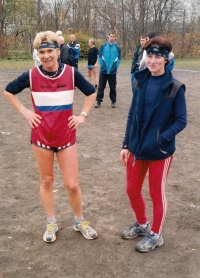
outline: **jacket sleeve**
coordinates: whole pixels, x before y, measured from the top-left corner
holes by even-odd
[[[136,64],[138,57],[138,52],[139,48],[137,48],[134,53],[132,60],[131,73],[131,74],[135,72],[134,71],[136,70],[137,65]]]
[[[100,47],[98,59],[100,66],[101,68],[103,66],[102,53],[103,49],[103,45]]]
[[[116,65],[117,69],[121,61],[121,49],[118,45],[118,59]]]
[[[146,61],[146,50],[143,51],[143,56],[140,62],[139,70],[143,70],[143,69],[147,68]]]
[[[75,59],[79,59],[80,51],[80,44],[78,43],[77,42],[74,48],[73,48]]]
[[[67,45],[64,45],[62,50],[61,53],[61,61],[62,63],[70,65],[69,60],[69,47],[68,49]]]
[[[185,94],[185,89],[184,86],[180,87],[175,97],[174,102],[173,109],[174,117],[174,121],[171,126],[162,133],[159,136],[159,143],[163,144],[162,143],[173,140],[175,136],[185,128],[187,123],[187,112]]]

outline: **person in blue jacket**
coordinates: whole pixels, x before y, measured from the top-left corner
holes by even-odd
[[[69,58],[70,62],[70,65],[78,69],[78,62],[80,54],[80,44],[76,41],[76,37],[75,34],[71,34],[70,36],[70,40],[71,40],[67,45],[69,49],[69,52],[70,54],[72,49],[73,57],[71,54]]]
[[[95,108],[99,108],[101,106],[101,102],[103,102],[104,95],[104,91],[107,81],[108,81],[110,89],[110,93],[109,95],[111,102],[111,106],[112,108],[116,108],[116,95],[117,97],[116,88],[116,79],[117,69],[120,63],[121,59],[121,49],[117,43],[115,42],[116,40],[116,34],[113,30],[109,32],[109,40],[108,42],[101,45],[99,53],[99,58],[98,58],[100,66],[99,83],[97,95]]]
[[[131,205],[136,217],[136,222],[131,226],[123,231],[122,236],[125,239],[131,239],[140,236],[145,236],[135,247],[137,251],[143,252],[147,252],[163,245],[164,241],[161,233],[167,209],[167,203],[165,193],[165,187],[167,176],[175,150],[175,136],[186,127],[187,119],[185,92],[185,85],[173,77],[172,73],[167,67],[169,60],[169,54],[172,50],[172,46],[169,40],[156,36],[146,43],[145,48],[147,55],[146,60],[147,64],[147,68],[136,73],[133,85],[133,96],[131,106],[129,112],[123,146],[120,155],[121,162],[126,166],[127,180],[126,189]],[[142,186],[148,170],[149,190],[152,201],[153,209],[153,218],[151,228],[148,222],[145,207],[146,207],[142,192]]]

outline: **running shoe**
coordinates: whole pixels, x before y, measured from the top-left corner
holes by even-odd
[[[56,233],[58,230],[58,228],[57,223],[48,223],[47,226],[47,228],[44,234],[43,239],[46,242],[51,243],[49,242],[54,242],[56,239]]]
[[[151,230],[135,247],[136,250],[140,252],[147,252],[151,251],[155,249],[155,247],[159,247],[163,245],[164,243],[164,241],[161,234],[154,234]]]
[[[131,239],[135,238],[139,236],[145,236],[150,230],[149,224],[147,222],[146,227],[144,227],[141,225],[139,225],[137,221],[133,224],[133,225],[126,229],[122,232],[122,238],[127,239]]]
[[[74,230],[77,231],[81,232],[83,236],[87,239],[95,239],[97,236],[97,232],[89,226],[89,223],[85,221],[80,222],[82,223],[77,223],[75,222],[74,226]]]

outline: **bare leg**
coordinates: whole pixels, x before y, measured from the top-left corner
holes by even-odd
[[[92,74],[92,70],[89,70],[88,68],[88,80],[91,84]]]
[[[72,207],[74,211],[76,217],[81,217],[82,215],[82,202],[81,191],[79,186],[78,177],[78,165],[77,152],[77,148],[76,144],[72,146],[70,146],[70,147],[60,151],[57,154],[57,159],[61,169],[64,181],[65,186],[68,192],[69,200]]]
[[[52,218],[54,215],[54,201],[53,186],[54,176],[53,169],[54,153],[53,151],[44,149],[36,146],[32,144],[32,146],[36,159],[36,160],[40,174],[40,194],[43,204],[45,210],[47,215],[47,218]]]
[[[93,67],[93,69],[92,69],[95,81],[95,85],[99,84],[98,83],[98,78],[97,71],[97,67]]]

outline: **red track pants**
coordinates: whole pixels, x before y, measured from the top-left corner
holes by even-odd
[[[138,160],[134,161],[134,157],[131,153],[127,165],[127,186],[126,190],[130,200],[131,205],[135,213],[137,222],[141,225],[147,223],[146,210],[146,206],[145,201],[142,194],[142,188],[145,176],[146,176],[147,170],[149,170],[149,186],[150,196],[152,200],[153,208],[153,220],[151,230],[155,233],[161,233],[162,227],[165,217],[167,209],[167,203],[165,193],[165,186],[168,173],[170,165],[172,161],[173,156],[163,160]]]

